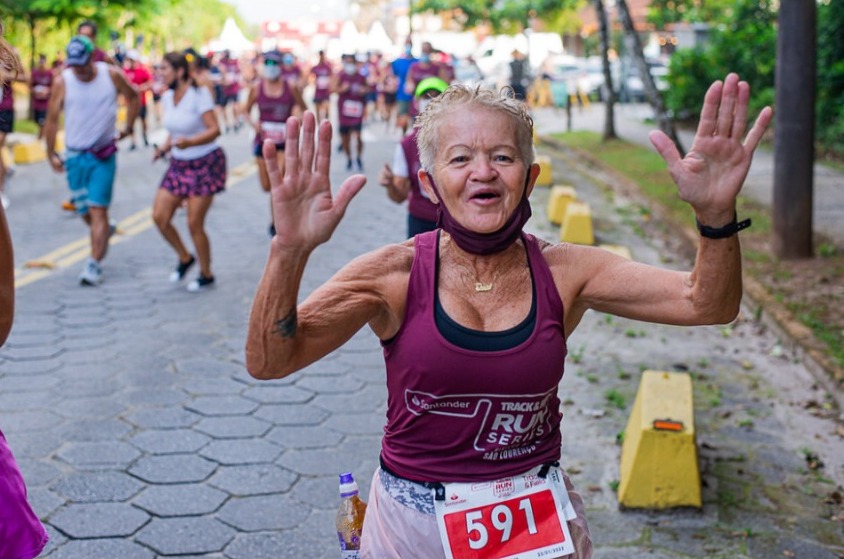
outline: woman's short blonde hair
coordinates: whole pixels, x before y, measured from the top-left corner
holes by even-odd
[[[417,140],[421,166],[431,172],[437,155],[439,135],[438,125],[448,113],[454,110],[467,110],[473,108],[481,108],[501,112],[511,118],[517,147],[528,168],[535,161],[535,153],[533,143],[533,121],[524,103],[514,97],[513,90],[508,87],[497,92],[479,86],[473,87],[457,84],[452,85],[441,94],[431,100],[421,115],[417,117],[414,126],[419,129]],[[477,126],[483,126],[482,120]]]

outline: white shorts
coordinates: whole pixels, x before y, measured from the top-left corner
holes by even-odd
[[[436,516],[417,510],[398,501],[388,492],[381,480],[381,468],[375,472],[372,480],[361,542],[361,559],[445,559],[445,554],[439,535]],[[568,475],[562,471],[571,502],[577,514],[577,518],[569,522],[569,528],[576,552],[564,559],[592,559],[592,543],[584,513],[583,499],[574,489]],[[418,490],[431,492],[420,485]]]

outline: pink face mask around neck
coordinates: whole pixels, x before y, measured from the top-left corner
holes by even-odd
[[[433,178],[429,175],[432,186],[439,199],[437,227],[447,232],[461,249],[471,254],[484,255],[494,254],[503,251],[519,238],[524,226],[532,215],[530,204],[527,195],[527,187],[529,174],[525,181],[525,186],[522,197],[518,205],[505,224],[497,231],[490,233],[479,233],[463,227],[450,213],[443,202]]]

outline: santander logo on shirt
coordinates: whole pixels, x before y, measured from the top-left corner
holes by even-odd
[[[556,393],[556,388],[544,393],[523,395],[473,394],[440,396],[410,389],[405,391],[406,409],[418,417],[428,414],[462,418],[479,422],[479,429],[474,441],[475,450],[483,453],[484,460],[503,460],[532,453],[536,448],[536,441],[551,433],[551,414],[556,412],[548,407]]]

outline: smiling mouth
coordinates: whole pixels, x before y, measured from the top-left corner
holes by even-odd
[[[474,195],[470,198],[474,199],[478,199],[485,200],[497,198],[499,197],[498,195],[492,192],[483,192]]]

